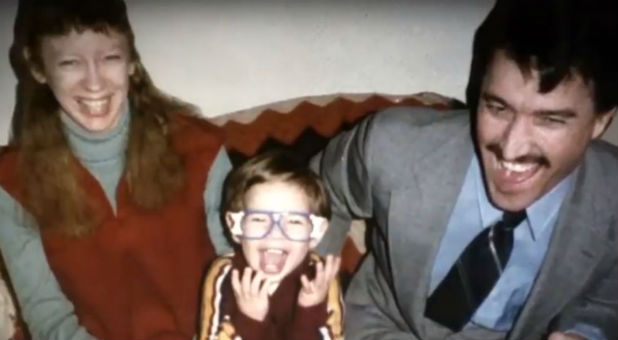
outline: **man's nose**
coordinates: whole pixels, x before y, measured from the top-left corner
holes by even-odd
[[[524,117],[516,116],[508,125],[502,136],[501,147],[502,159],[512,161],[522,156],[527,155],[530,151],[532,129],[530,126],[528,120]]]

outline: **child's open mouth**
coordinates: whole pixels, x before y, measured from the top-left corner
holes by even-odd
[[[270,248],[260,250],[260,268],[264,273],[271,274],[277,274],[283,270],[288,254],[288,252],[282,249]]]

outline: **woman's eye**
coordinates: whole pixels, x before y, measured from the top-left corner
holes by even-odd
[[[118,54],[110,54],[105,56],[104,59],[108,61],[112,61],[121,60],[122,56]]]

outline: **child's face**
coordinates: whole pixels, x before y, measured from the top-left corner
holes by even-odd
[[[319,240],[293,241],[286,238],[278,227],[274,226],[268,234],[262,239],[248,239],[244,238],[236,239],[240,243],[245,257],[251,268],[261,272],[274,281],[279,281],[295,269],[304,259],[310,249],[316,245]],[[268,182],[254,185],[247,192],[245,196],[245,210],[261,210],[279,212],[304,212],[309,213],[309,201],[302,189],[295,185],[278,181],[276,182]]]

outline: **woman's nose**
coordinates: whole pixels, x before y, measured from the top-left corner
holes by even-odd
[[[86,89],[90,91],[100,91],[103,87],[103,78],[101,74],[101,69],[97,62],[89,62],[87,66],[85,77],[83,82]]]

